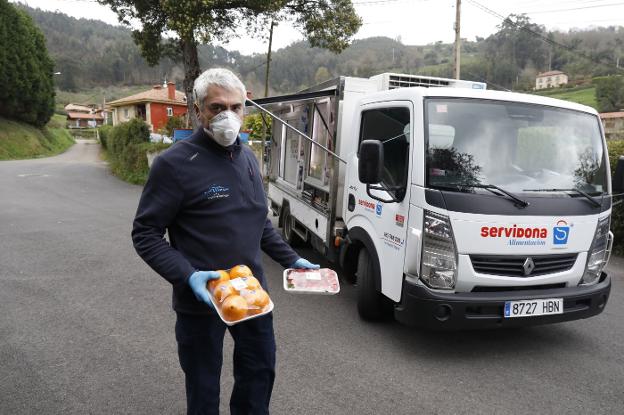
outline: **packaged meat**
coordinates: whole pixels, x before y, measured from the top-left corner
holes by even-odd
[[[283,276],[283,281],[284,289],[289,292],[296,293],[325,294],[331,295],[336,294],[340,291],[339,281],[336,272],[328,268],[323,268],[318,270],[302,269],[285,269]]]

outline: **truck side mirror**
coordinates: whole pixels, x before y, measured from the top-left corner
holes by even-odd
[[[617,194],[624,192],[624,156],[620,156],[617,162],[615,171],[612,182],[612,193]]]
[[[384,160],[383,144],[378,140],[363,140],[360,145],[359,152],[358,174],[360,182],[367,184],[373,184],[381,182]]]

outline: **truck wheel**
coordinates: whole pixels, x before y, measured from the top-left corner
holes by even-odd
[[[359,251],[357,273],[357,288],[356,286],[358,312],[361,318],[368,321],[375,321],[387,319],[391,316],[392,309],[392,305],[389,299],[375,289],[373,260],[365,247]]]
[[[301,238],[294,232],[294,218],[290,214],[289,206],[285,206],[283,213],[283,221],[282,234],[284,239],[289,245],[294,246],[300,245],[302,242]]]

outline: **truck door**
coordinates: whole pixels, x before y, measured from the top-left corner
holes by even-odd
[[[409,182],[411,161],[410,141],[413,122],[413,104],[408,101],[395,101],[363,105],[359,120],[359,134],[353,138],[358,140],[358,145],[363,140],[378,140],[383,143],[384,157],[382,184],[392,190],[388,192],[371,190],[371,194],[385,200],[394,198],[398,202],[383,202],[367,195],[366,185],[360,182],[358,176],[358,154],[354,154],[348,158],[346,188],[348,209],[345,215],[348,229],[359,226],[367,232],[373,241],[380,261],[382,293],[394,301],[400,301],[403,277],[407,223],[407,214],[409,210]]]

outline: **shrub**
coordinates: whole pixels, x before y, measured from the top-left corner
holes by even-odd
[[[113,173],[124,180],[134,184],[145,184],[149,173],[147,158],[147,152],[158,152],[169,148],[172,144],[154,143],[133,143],[127,146],[122,157],[114,158],[110,161]]]
[[[114,127],[110,125],[104,125],[100,127],[99,127],[98,131],[99,133],[99,137],[100,143],[104,149],[107,149],[107,143],[110,136]]]
[[[165,126],[160,130],[163,134],[169,137],[173,137],[173,129],[186,128],[185,116],[173,116],[168,118]]]
[[[142,184],[146,181],[149,171],[146,153],[153,151],[160,151],[169,147],[169,144],[155,143],[149,143],[149,128],[142,119],[136,118],[130,121],[114,127],[104,126],[99,129],[102,146],[107,149],[109,159],[113,173],[124,180],[136,184]]]
[[[624,253],[624,203],[613,206],[611,220],[611,229],[614,234],[614,251],[619,254]],[[607,144],[612,175],[614,174],[617,162],[620,156],[624,155],[624,140],[618,140],[616,141],[608,141]],[[621,196],[614,199],[614,202],[618,202],[624,199],[624,197]]]
[[[595,92],[598,105],[598,110],[601,112],[610,112],[617,111],[623,107],[624,107],[624,77],[620,76],[608,76],[606,77],[599,77],[593,78],[592,82],[596,87]]]
[[[109,137],[107,137],[107,148],[113,158],[123,157],[123,153],[130,144],[137,144],[149,142],[149,137],[150,133],[149,128],[143,120],[139,118],[135,118],[127,122],[121,124],[115,127]]]

